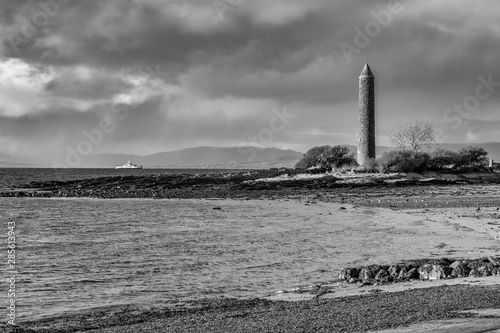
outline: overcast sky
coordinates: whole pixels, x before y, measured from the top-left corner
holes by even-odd
[[[415,117],[434,123],[443,142],[500,142],[500,2],[496,0],[421,0],[394,2],[371,0],[45,0],[40,1],[10,0],[0,4],[0,153],[55,159],[64,156],[68,148],[86,150],[88,146],[78,146],[86,137],[84,133],[93,133],[92,154],[104,152],[146,154],[197,146],[253,146],[287,148],[303,151],[320,144],[356,144],[358,113],[358,78],[365,62],[369,63],[376,78],[376,95],[377,144],[388,145],[388,134],[399,124]]]

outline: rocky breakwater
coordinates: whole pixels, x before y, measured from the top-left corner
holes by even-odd
[[[406,262],[393,265],[372,265],[360,267],[349,267],[342,270],[339,275],[339,279],[344,280],[350,283],[359,283],[362,285],[370,285],[403,282],[411,280],[433,280],[474,277],[500,276],[500,258],[487,257],[479,259],[457,259],[455,260],[446,258],[438,259],[424,259]]]

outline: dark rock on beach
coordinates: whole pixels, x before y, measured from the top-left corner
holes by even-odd
[[[412,268],[411,266],[404,266],[402,267],[397,280],[402,281],[413,279],[417,279],[419,276],[418,269],[415,267]]]
[[[434,280],[445,279],[450,277],[453,270],[453,268],[446,266],[442,265],[424,264],[418,268],[419,278],[422,280]]]
[[[339,275],[339,278],[345,280],[358,279],[360,271],[356,268],[344,268]]]
[[[390,266],[371,265],[366,267],[344,268],[339,275],[339,279],[354,283],[359,282],[365,284],[382,284],[392,282],[400,282],[417,279],[424,280],[434,280],[447,279],[461,277],[475,277],[500,276],[500,257],[496,258],[488,257],[472,260],[463,259],[457,260],[452,260],[447,258],[435,259],[421,259],[417,260]]]
[[[399,275],[400,272],[402,267],[398,265],[393,265],[389,267],[388,272],[388,273],[391,277],[393,281],[398,279]]]
[[[459,277],[457,278],[465,277],[469,276],[469,274],[471,270],[468,266],[468,264],[466,260],[458,260],[453,263],[449,267],[453,269],[451,275],[453,277]]]
[[[378,281],[380,281],[382,283],[392,282],[393,280],[389,273],[386,269],[383,268],[379,270],[375,276],[375,280]]]

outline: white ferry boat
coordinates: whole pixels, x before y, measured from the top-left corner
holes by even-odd
[[[143,167],[142,165],[138,165],[132,164],[130,160],[125,164],[123,165],[117,165],[116,164],[115,169],[142,169]]]

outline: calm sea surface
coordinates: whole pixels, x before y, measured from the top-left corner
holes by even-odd
[[[339,267],[332,267],[330,256],[340,256],[339,248],[348,248],[348,244],[332,242],[332,235],[354,232],[343,221],[335,212],[330,218],[312,223],[309,219],[311,207],[298,212],[290,212],[291,202],[273,203],[272,210],[262,209],[268,202],[243,201],[177,200],[81,199],[0,198],[0,216],[6,237],[7,222],[16,222],[16,262],[18,272],[16,282],[17,306],[17,320],[21,321],[94,307],[125,304],[164,305],[194,299],[223,296],[240,297],[255,297],[305,284],[334,279]],[[53,178],[53,171],[27,170],[16,170],[16,177],[2,169],[3,186],[11,186],[13,177],[26,182],[32,180]],[[58,175],[63,179],[123,173],[112,170],[64,170]]]

